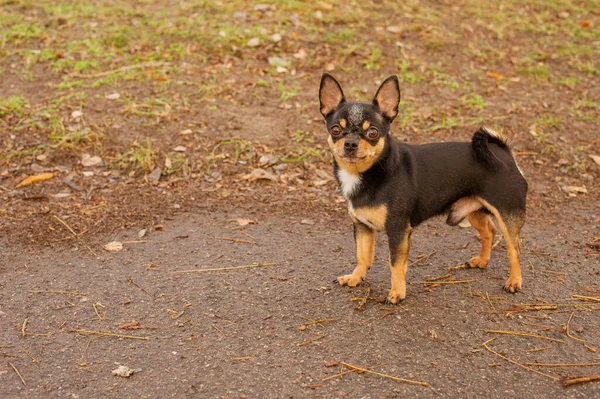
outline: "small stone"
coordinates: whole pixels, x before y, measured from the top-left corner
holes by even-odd
[[[158,184],[159,181],[162,173],[162,168],[160,167],[156,167],[148,176],[147,174],[146,180],[150,183],[155,185]]]
[[[105,96],[105,98],[111,100],[115,100],[119,98],[120,98],[120,94],[115,92],[116,93],[109,94]]]
[[[92,156],[86,153],[82,155],[81,163],[83,167],[93,167],[101,164],[103,162],[102,161],[101,157],[97,156]]]
[[[270,36],[271,40],[276,43],[281,41],[282,40],[282,36],[278,33],[276,33]]]
[[[187,150],[185,146],[178,146],[174,148],[174,151],[179,152],[186,152],[186,150]]]
[[[79,118],[83,116],[83,112],[79,110],[78,110],[71,112],[71,118],[74,119],[75,119]]]

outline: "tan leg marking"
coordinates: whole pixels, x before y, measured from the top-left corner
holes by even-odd
[[[390,258],[389,264],[391,273],[391,289],[388,294],[386,301],[387,303],[396,304],[406,298],[406,274],[408,265],[408,261],[410,249],[410,242],[411,228],[409,227],[405,233],[402,242],[399,244],[397,252],[397,258],[393,265]]]
[[[504,237],[506,243],[509,259],[510,268],[509,277],[504,286],[504,290],[514,293],[522,289],[522,277],[519,258],[520,252],[519,236],[520,226],[517,227],[517,223],[510,221],[510,229],[509,227],[497,209],[483,199],[479,198],[484,205],[494,216],[498,222],[501,231]]]
[[[351,274],[338,277],[337,281],[341,285],[347,285],[351,287],[355,287],[363,281],[372,263],[375,245],[375,232],[363,226],[358,225],[356,228],[356,246],[357,266]]]
[[[468,219],[471,225],[479,232],[481,239],[481,250],[479,256],[470,259],[467,263],[470,268],[480,268],[482,269],[486,267],[489,261],[494,237],[496,233],[495,225],[489,215],[479,211],[469,214]]]

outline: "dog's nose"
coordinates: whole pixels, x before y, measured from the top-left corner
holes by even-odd
[[[354,140],[346,140],[344,144],[344,148],[346,152],[353,152],[357,150],[358,148],[358,141]]]

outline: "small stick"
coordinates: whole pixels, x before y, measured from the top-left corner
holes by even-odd
[[[75,238],[80,239],[80,237],[66,222],[56,215],[53,215],[53,217],[61,223],[72,233]],[[85,245],[86,247],[92,255],[97,256],[97,255],[86,243]]]
[[[10,362],[8,362],[9,364],[13,369],[18,376],[20,378],[23,385],[26,386],[26,385],[25,381],[20,373],[16,367]]]
[[[556,342],[564,343],[564,341],[559,339],[556,339],[535,334],[527,332],[516,331],[494,330],[485,330],[486,333],[490,333],[503,334],[510,335],[525,336],[535,338],[543,339],[551,341]]]
[[[436,250],[432,250],[429,254],[409,264],[408,267],[410,267],[419,263],[423,261],[428,259],[437,252]]]
[[[236,243],[240,243],[257,244],[255,243],[257,242],[248,240],[232,238],[224,237],[215,237],[215,239],[230,241]]]
[[[251,357],[235,357],[231,359],[234,361],[244,361],[251,360]]]
[[[569,328],[571,320],[573,317],[575,312],[572,312],[567,322],[566,327],[566,333],[567,337],[571,338],[577,341],[584,343],[585,341],[582,339],[572,336],[569,331]]]
[[[348,374],[354,372],[358,372],[358,371],[353,369],[349,369],[345,371],[342,371],[339,373],[325,378],[321,381],[326,381],[331,379],[340,377],[346,374]],[[359,373],[361,373],[360,371]]]
[[[32,362],[36,362],[36,358],[35,360],[32,355],[28,352],[26,348],[22,348],[22,351],[30,358]]]
[[[426,382],[417,381],[405,379],[384,374],[348,364],[344,362],[340,363],[345,367],[357,371],[364,372],[376,375],[393,380],[426,387],[430,385]]]
[[[264,267],[273,266],[277,264],[273,262],[271,263],[256,263],[248,265],[231,267],[216,268],[206,269],[192,269],[190,270],[174,271],[170,273],[188,273],[201,272],[224,271],[242,269],[260,267]]]
[[[546,270],[542,270],[543,273],[552,274],[561,275],[565,275],[569,274],[565,272],[560,272],[544,269]]]
[[[545,350],[550,349],[553,347],[551,346],[547,347],[537,348],[533,349],[525,350],[525,352],[530,353],[537,352]]]
[[[147,291],[146,290],[131,279],[126,280],[131,284],[137,287],[145,293],[154,299],[154,296]]]
[[[211,324],[212,327],[222,334],[224,334],[224,332],[213,324]]]
[[[371,287],[367,288],[364,298],[362,298],[361,302],[357,305],[355,309],[358,310],[359,310],[365,306],[369,297],[371,292]]]
[[[600,297],[593,297],[578,295],[572,295],[573,300],[574,299],[578,299],[584,301],[596,302],[600,302]]]
[[[121,338],[131,339],[144,340],[149,340],[152,338],[148,337],[142,337],[125,335],[99,331],[92,331],[80,329],[76,330],[73,330],[73,332],[86,334],[90,334],[106,336],[111,336]]]
[[[296,345],[299,347],[309,344],[322,339],[328,335],[321,335],[316,338],[306,341],[299,343]]]
[[[152,61],[143,63],[124,66],[116,69],[102,72],[94,74],[86,74],[72,73],[68,75],[73,77],[88,78],[95,78],[102,77],[110,75],[114,73],[125,72],[131,70],[137,69],[156,68],[164,66],[169,66],[172,64],[169,62],[161,62]]]
[[[100,320],[101,320],[102,322],[103,318],[99,313],[97,309],[97,306],[104,308],[104,306],[102,304],[98,303],[92,305],[95,313],[99,319]]]
[[[15,346],[13,345],[0,345],[0,349],[14,348],[13,347]]]
[[[453,276],[453,273],[447,273],[447,274],[431,278],[427,279],[427,282],[432,282],[445,279]]]
[[[10,354],[0,353],[0,356],[10,358],[21,358],[21,356],[14,354]]]
[[[528,366],[547,367],[582,367],[595,366],[600,365],[600,363],[592,363],[572,364],[554,364],[534,363],[525,363],[523,364]]]
[[[562,380],[563,386],[567,387],[568,386],[580,383],[595,381],[596,381],[600,380],[600,375],[596,375],[598,376],[577,377],[565,378]]]
[[[71,292],[69,291],[46,290],[39,290],[37,291],[31,291],[34,293],[42,293],[57,294],[72,295],[76,296],[79,295],[83,296],[88,295],[88,293],[76,291]]]
[[[27,334],[26,330],[27,326],[28,318],[26,318],[23,323],[21,328],[22,338],[24,338]]]
[[[466,268],[466,264],[462,263],[462,264],[452,267],[443,268],[446,270],[450,270],[448,271],[455,270],[464,269]]]
[[[520,367],[533,372],[539,374],[556,381],[559,381],[559,378],[546,374],[534,369],[530,368],[515,361],[505,356],[504,356],[490,348],[487,344],[493,340],[488,340],[488,341],[482,344],[488,351],[505,360]]]
[[[491,308],[496,312],[496,310],[494,306],[491,301],[491,300],[487,291],[486,292],[486,298]],[[504,321],[506,321],[502,315],[503,314],[501,314],[497,312],[496,314]]]
[[[419,282],[412,282],[408,284],[420,284],[431,285],[436,284],[434,285],[441,284],[459,284],[476,282],[478,280],[476,279],[472,279],[471,280],[467,280],[447,281],[443,281],[433,282],[429,281]]]

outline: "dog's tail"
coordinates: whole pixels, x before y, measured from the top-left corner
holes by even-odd
[[[476,159],[490,170],[495,171],[506,165],[497,157],[493,154],[489,148],[488,144],[491,143],[495,144],[504,149],[510,152],[510,145],[508,137],[504,135],[486,127],[480,127],[475,133],[472,138],[472,146],[474,153]]]

